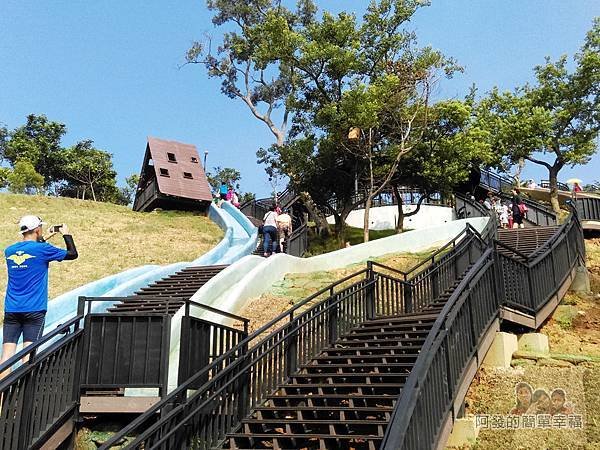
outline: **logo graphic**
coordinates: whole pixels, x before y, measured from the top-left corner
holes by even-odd
[[[535,389],[528,383],[520,382],[515,385],[515,404],[508,415],[494,414],[484,414],[476,415],[476,426],[485,429],[531,429],[535,428],[576,429],[583,429],[583,415],[575,413],[575,405],[567,401],[567,395],[564,389],[559,388],[549,391],[541,388]]]
[[[35,256],[30,255],[22,251],[17,251],[16,253],[7,257],[7,259],[12,261],[19,266],[20,266],[26,261],[32,258],[35,258]]]

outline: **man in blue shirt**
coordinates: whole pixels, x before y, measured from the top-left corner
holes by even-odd
[[[71,235],[66,224],[53,227],[48,238],[59,232],[63,235],[67,249],[61,249],[45,242],[42,229],[44,224],[38,216],[24,216],[20,222],[20,232],[23,236],[22,240],[6,248],[5,255],[8,271],[8,281],[4,306],[3,343],[1,363],[7,360],[15,354],[17,343],[22,334],[25,347],[38,340],[42,335],[47,308],[48,298],[48,269],[50,261],[59,261],[76,259],[78,255]]]

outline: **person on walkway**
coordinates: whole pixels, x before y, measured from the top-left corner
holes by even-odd
[[[524,204],[520,195],[520,190],[517,188],[513,189],[512,204],[512,208],[513,228],[524,228],[523,220],[524,218]]]
[[[279,237],[279,247],[281,252],[287,252],[287,249],[285,245],[287,238],[291,235],[292,231],[292,219],[287,209],[277,216],[277,225]]]
[[[1,363],[9,359],[15,354],[17,344],[22,334],[24,348],[38,340],[42,335],[48,303],[48,273],[49,263],[53,261],[74,260],[78,255],[73,239],[66,224],[53,227],[46,240],[58,233],[62,234],[66,246],[66,250],[52,245],[46,242],[43,236],[43,227],[44,223],[39,217],[29,215],[22,218],[19,224],[22,240],[4,249],[8,270],[8,280],[4,305],[5,311],[3,329],[3,343]]]
[[[277,238],[277,219],[276,206],[277,205],[273,204],[263,218],[263,244],[264,256],[267,257],[276,252],[277,246],[278,245]]]
[[[575,182],[574,185],[573,189],[573,193],[576,194],[583,191],[579,183]]]
[[[232,203],[234,192],[233,187],[229,186],[226,195],[226,201]]]

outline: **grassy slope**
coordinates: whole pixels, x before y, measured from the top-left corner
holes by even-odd
[[[334,251],[339,249],[339,245],[336,236],[331,236],[324,238],[312,235],[309,238],[309,246],[305,256],[314,256]],[[353,245],[357,245],[363,242],[364,237],[362,228],[348,227],[346,229],[346,241]],[[390,236],[396,234],[394,230],[370,230],[370,240],[374,240]]]
[[[125,207],[110,204],[62,198],[0,194],[0,209],[3,219],[0,223],[0,243],[2,249],[20,239],[17,225],[20,217],[26,214],[40,215],[48,224],[67,223],[73,235],[80,256],[76,261],[51,264],[50,283],[50,298],[102,277],[144,264],[163,264],[194,259],[206,252],[222,239],[223,232],[207,218],[190,213],[172,212],[136,213]],[[1,304],[3,305],[6,282],[6,268],[0,271]],[[64,247],[61,236],[55,236],[50,243]]]

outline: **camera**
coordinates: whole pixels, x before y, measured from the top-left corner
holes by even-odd
[[[50,231],[54,233],[58,233],[62,227],[62,225],[53,225],[50,229]]]

